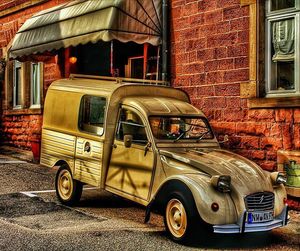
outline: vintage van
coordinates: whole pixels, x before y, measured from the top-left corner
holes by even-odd
[[[286,202],[285,177],[277,172],[270,173],[262,170],[259,166],[249,160],[221,148],[204,114],[198,109],[191,105],[188,95],[181,90],[163,86],[163,82],[150,83],[143,80],[124,79],[103,77],[73,75],[68,79],[57,80],[49,87],[45,101],[41,151],[41,164],[50,167],[59,166],[55,182],[58,199],[64,204],[72,205],[80,199],[83,185],[95,186],[145,206],[146,210],[145,223],[149,220],[150,212],[155,210],[164,215],[166,230],[175,241],[184,241],[194,234],[208,230],[217,233],[237,233],[267,231],[287,224],[288,214]]]

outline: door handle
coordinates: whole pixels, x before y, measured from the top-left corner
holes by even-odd
[[[117,145],[115,144],[111,145],[114,147],[112,148],[117,148]]]
[[[91,147],[89,142],[86,142],[84,146],[84,152],[90,153],[89,152],[91,151]]]

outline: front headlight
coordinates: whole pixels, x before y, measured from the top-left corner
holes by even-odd
[[[230,176],[222,175],[221,176],[217,175],[218,176],[212,176],[211,179],[211,184],[219,191],[225,193],[227,193],[231,191],[231,178]]]
[[[284,176],[285,175],[279,172],[272,172],[271,175],[271,179],[274,185],[278,185],[282,184],[285,185],[287,181],[286,177]]]

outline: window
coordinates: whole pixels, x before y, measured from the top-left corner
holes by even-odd
[[[95,134],[100,135],[102,135],[104,130],[103,128],[104,124],[105,116],[106,103],[106,99],[102,97],[92,96],[84,96],[81,101],[80,109],[79,122],[79,128],[84,131]]]
[[[22,65],[19,61],[15,60],[13,63],[13,107],[14,109],[18,109],[22,107]]]
[[[31,63],[31,76],[30,80],[31,86],[30,84],[31,93],[30,97],[31,101],[31,108],[37,107],[36,108],[40,107],[41,101],[41,63]]]
[[[299,56],[300,36],[299,30],[300,28],[300,1],[290,0],[283,1],[281,0],[268,0],[266,3],[266,77],[266,92],[268,97],[287,96],[292,96],[300,93],[300,76],[298,70],[300,66]]]
[[[132,135],[132,142],[135,144],[146,145],[148,141],[146,133],[145,127],[140,117],[134,112],[130,110],[126,109],[122,109],[121,112],[118,124],[116,136],[116,139],[119,140],[123,141],[124,139],[124,135]]]

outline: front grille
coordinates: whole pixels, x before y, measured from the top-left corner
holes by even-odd
[[[257,193],[251,194],[245,197],[245,203],[247,211],[269,211],[274,209],[274,194],[270,192],[261,192]]]

